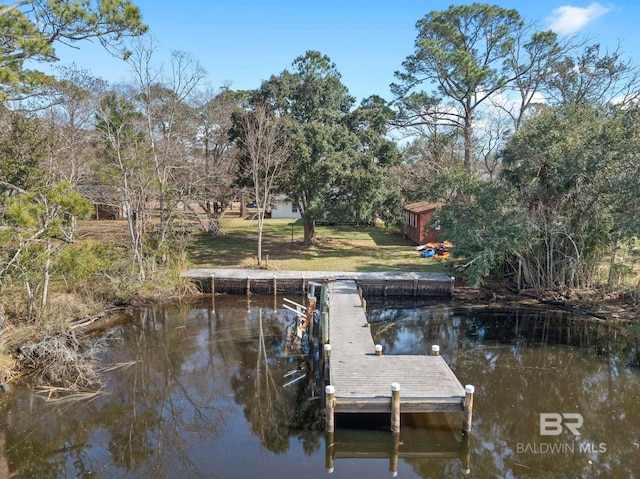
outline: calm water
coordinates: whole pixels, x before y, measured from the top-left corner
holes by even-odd
[[[268,478],[277,477],[332,478],[387,478],[394,469],[401,478],[496,477],[640,477],[640,370],[631,364],[637,363],[637,345],[601,324],[533,310],[473,310],[449,303],[368,306],[372,332],[388,354],[426,354],[436,343],[462,383],[476,385],[473,434],[466,444],[459,435],[461,415],[405,417],[398,442],[378,423],[362,430],[353,416],[337,419],[338,430],[330,445],[326,442],[318,385],[313,379],[313,351],[288,348],[285,334],[294,316],[269,297],[231,297],[193,304],[149,309],[118,329],[118,339],[104,355],[106,382],[105,393],[87,401],[46,401],[44,396],[21,390],[0,405],[0,477],[8,471],[15,478]],[[562,413],[574,413],[564,421],[581,435],[574,435],[569,428],[555,436]],[[541,431],[540,413],[556,414],[546,418]],[[335,454],[332,462],[327,445]]]

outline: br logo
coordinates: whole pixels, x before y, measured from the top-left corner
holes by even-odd
[[[545,436],[557,436],[568,430],[576,436],[580,436],[582,434],[577,430],[584,424],[583,416],[579,413],[540,413],[540,435]]]

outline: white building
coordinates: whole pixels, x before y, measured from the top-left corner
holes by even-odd
[[[285,195],[277,195],[273,200],[271,206],[271,218],[290,219],[301,219],[301,215],[298,209],[297,205],[293,204]]]

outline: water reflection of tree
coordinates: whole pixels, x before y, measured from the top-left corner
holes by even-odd
[[[258,334],[253,340],[239,348],[242,355],[238,372],[231,378],[231,385],[235,392],[235,402],[244,405],[244,413],[255,434],[259,437],[264,447],[275,453],[283,453],[288,451],[291,437],[299,437],[307,454],[320,448],[319,434],[314,433],[319,423],[320,412],[318,405],[306,400],[309,383],[305,380],[284,388],[284,378],[287,371],[305,368],[305,354],[297,354],[287,357],[283,355],[285,338],[284,319],[276,315],[269,321],[263,321],[263,310],[259,308],[256,329]]]
[[[191,477],[203,476],[191,458],[193,445],[218,434],[225,421],[224,410],[215,400],[220,397],[219,381],[202,381],[212,364],[200,355],[198,332],[201,328],[188,320],[188,314],[171,314],[163,307],[149,309],[140,315],[134,328],[124,329],[122,345],[113,349],[111,358],[114,363],[129,361],[135,357],[135,363],[126,369],[111,374],[109,381],[114,383],[107,394],[88,402],[38,404],[34,415],[20,414],[18,419],[28,424],[14,425],[22,436],[12,438],[13,447],[9,455],[14,465],[19,464],[19,477],[87,477],[104,466],[106,457],[100,455],[103,446],[116,468],[141,477],[155,477],[160,470],[167,478],[180,471]],[[27,408],[35,400],[29,395],[21,406]]]

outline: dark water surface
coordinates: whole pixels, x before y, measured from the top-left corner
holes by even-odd
[[[106,385],[104,393],[87,400],[46,401],[46,397],[21,389],[0,406],[0,469],[17,478],[388,478],[392,469],[401,478],[495,477],[640,478],[640,374],[637,344],[609,326],[565,315],[534,310],[470,309],[453,303],[369,304],[369,317],[376,342],[383,344],[385,354],[427,354],[436,343],[462,383],[476,386],[473,432],[467,443],[460,435],[461,415],[403,417],[399,441],[368,417],[366,430],[357,416],[338,417],[335,437],[327,444],[320,393],[321,385],[304,372],[315,367],[307,352],[289,348],[285,336],[294,314],[282,307],[282,298],[223,296],[192,304],[151,308],[118,329],[118,338],[104,354]]]

